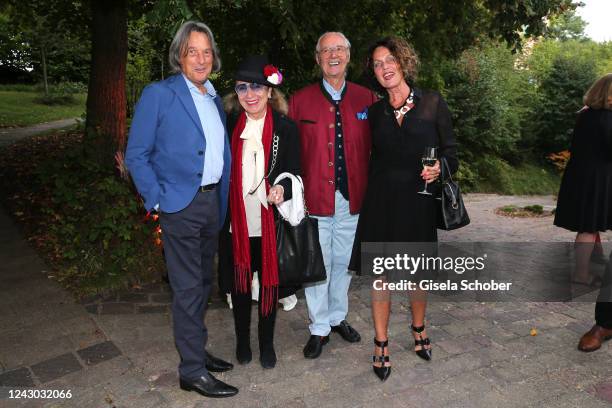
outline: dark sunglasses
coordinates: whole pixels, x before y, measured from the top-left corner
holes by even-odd
[[[235,86],[235,91],[238,95],[242,96],[246,94],[249,87],[253,92],[260,94],[264,91],[265,87],[266,86],[261,84],[255,83],[243,83]]]

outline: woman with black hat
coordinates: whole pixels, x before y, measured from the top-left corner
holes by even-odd
[[[276,216],[273,206],[291,198],[291,181],[285,178],[277,185],[270,185],[280,173],[288,172],[297,176],[300,172],[299,136],[296,124],[286,117],[287,103],[282,93],[276,88],[282,83],[282,73],[263,56],[249,56],[240,63],[235,74],[235,92],[225,98],[225,108],[229,112],[228,125],[231,140],[232,160],[229,197],[230,207],[230,236],[226,235],[226,244],[221,243],[219,254],[227,258],[231,251],[233,255],[230,262],[220,262],[220,271],[230,283],[237,342],[236,356],[239,363],[246,364],[252,360],[250,344],[251,290],[252,274],[258,271],[260,286],[258,314],[259,318],[258,333],[261,365],[265,368],[273,368],[276,363],[273,339],[277,300],[295,292],[290,288],[279,288],[274,216]]]

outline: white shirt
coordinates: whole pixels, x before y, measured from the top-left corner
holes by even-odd
[[[265,116],[259,119],[251,119],[247,113],[247,118],[245,126],[240,138],[244,140],[243,144],[242,161],[242,190],[245,207],[245,212],[249,234],[250,237],[257,236],[261,236],[261,206],[267,209],[268,205],[264,180],[266,163],[262,139]]]

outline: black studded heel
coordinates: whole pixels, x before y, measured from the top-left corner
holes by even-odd
[[[382,341],[378,341],[375,337],[374,342],[376,346],[381,348],[381,356],[373,355],[373,364],[379,363],[382,365],[379,367],[373,365],[373,370],[376,375],[381,381],[385,381],[389,377],[391,373],[391,366],[385,366],[386,363],[390,363],[389,355],[385,355],[385,350],[388,346],[388,340]]]
[[[420,351],[415,349],[415,353],[421,358],[429,362],[432,358],[432,352],[431,348],[424,348],[431,345],[430,340],[428,337],[423,338],[421,334],[425,329],[425,326],[416,327],[411,324],[411,327],[414,332],[418,334],[419,338],[415,340],[415,348],[419,346],[421,347]]]

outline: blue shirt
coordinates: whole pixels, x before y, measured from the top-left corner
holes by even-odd
[[[342,87],[337,92],[324,78],[323,81],[323,85],[326,91],[328,92],[332,99],[336,101],[341,100],[341,96],[344,89],[346,85],[346,81],[344,81]]]
[[[206,141],[206,146],[204,154],[204,168],[203,168],[201,185],[205,185],[217,183],[221,178],[223,170],[223,164],[224,140],[225,134],[224,127],[214,100],[216,92],[211,82],[208,80],[203,84],[207,92],[205,95],[183,74],[185,80],[189,89],[199,117]]]

